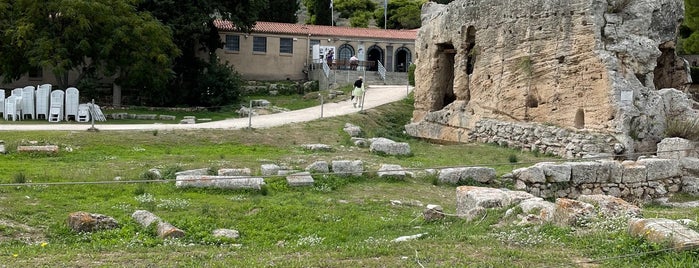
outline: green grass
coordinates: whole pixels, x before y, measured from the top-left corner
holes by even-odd
[[[250,168],[257,174],[262,163],[284,164],[300,169],[316,160],[359,159],[364,161],[366,170],[377,170],[380,164],[397,164],[413,169],[471,165],[492,166],[502,175],[528,163],[552,159],[497,146],[477,144],[434,144],[406,137],[396,128],[410,118],[410,99],[356,114],[275,128],[246,130],[159,131],[155,136],[151,131],[53,132],[2,132],[9,154],[0,156],[0,183],[24,182],[22,186],[0,186],[0,263],[9,267],[44,266],[115,266],[300,267],[593,267],[687,267],[696,265],[697,252],[663,252],[629,258],[607,259],[611,257],[654,250],[659,246],[628,236],[617,222],[600,222],[588,232],[548,225],[524,227],[498,224],[506,210],[489,210],[484,218],[473,222],[449,216],[444,221],[426,222],[421,217],[425,204],[441,204],[447,213],[455,213],[455,186],[437,184],[428,176],[398,181],[378,178],[372,173],[357,177],[316,176],[314,187],[290,188],[282,177],[266,178],[266,191],[197,189],[177,189],[172,180],[148,181],[142,175],[150,168],[160,168],[168,173],[177,170],[195,168]],[[396,157],[371,154],[368,149],[347,146],[347,136],[341,130],[346,121],[363,127],[368,138],[380,134],[398,138],[410,144],[414,156]],[[71,232],[65,224],[68,212],[85,211],[113,216],[121,223],[118,229],[84,234]],[[186,232],[183,239],[168,241],[156,238],[152,229],[139,226],[129,217],[136,209],[147,209]],[[14,149],[24,139],[60,145],[62,151],[56,155],[17,154]],[[685,218],[689,215],[699,215],[699,209],[674,209],[650,207],[643,212],[648,217]],[[241,237],[235,240],[215,238],[210,233],[219,227],[240,230]],[[41,185],[56,182],[112,182],[115,177],[140,182],[124,184]],[[326,143],[336,148],[331,152],[311,152],[300,148],[304,143]],[[421,239],[401,243],[391,242],[395,237],[426,233]],[[400,200],[402,205],[392,204],[391,200]],[[598,259],[605,259],[599,263],[587,263]]]

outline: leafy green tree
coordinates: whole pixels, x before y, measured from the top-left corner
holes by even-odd
[[[169,83],[170,91],[169,98],[163,101],[162,105],[186,104],[191,105],[204,105],[201,95],[211,88],[202,81],[209,79],[205,76],[210,73],[206,71],[215,63],[206,60],[215,54],[216,49],[222,48],[222,43],[217,29],[214,25],[214,20],[218,18],[229,20],[240,30],[246,32],[250,31],[259,14],[268,4],[267,0],[240,0],[236,1],[214,0],[186,1],[176,0],[142,0],[139,9],[150,12],[167,26],[173,30],[174,42],[182,53],[180,57],[176,57],[174,67],[175,77]],[[200,58],[201,53],[209,54],[204,59]]]
[[[302,0],[307,9],[308,13],[308,17],[305,23],[316,25],[331,25],[332,21],[332,12],[330,6],[331,0]]]
[[[136,11],[133,1],[89,0],[52,0],[39,2],[28,0],[0,1],[0,18],[2,45],[0,53],[0,73],[6,83],[18,78],[32,67],[49,67],[57,78],[59,88],[68,87],[68,72],[72,70],[80,72],[89,69],[121,74],[125,81],[142,77],[139,85],[148,88],[161,86],[169,79],[171,59],[179,53],[172,43],[169,29],[147,13]],[[113,59],[120,56],[119,60]]]
[[[335,0],[335,12],[339,12],[339,17],[344,18],[351,18],[355,14],[359,12],[366,12],[368,11],[373,12],[377,7],[376,3],[371,0]]]
[[[297,23],[297,16],[296,14],[300,7],[298,0],[268,0],[268,4],[261,10],[259,16],[260,20],[265,21],[274,22],[293,23]]]
[[[351,27],[355,27],[366,28],[369,26],[369,23],[373,17],[372,12],[364,11],[358,11],[353,14],[349,19]]]
[[[687,37],[682,43],[684,52],[688,54],[695,54],[699,53],[699,0],[685,0],[685,16],[684,25],[686,28],[682,30],[682,34]]]
[[[384,22],[384,7],[381,7],[375,10],[374,14],[374,18],[379,27],[383,28],[385,23],[387,29],[412,29],[419,28],[421,24],[420,15],[421,7],[427,0],[394,0],[388,2],[387,5],[388,6],[386,16],[386,22]]]

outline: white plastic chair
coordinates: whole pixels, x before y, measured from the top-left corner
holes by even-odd
[[[48,120],[50,122],[60,122],[64,114],[63,110],[64,106],[64,97],[65,93],[61,90],[53,90],[50,95],[50,104]]]
[[[73,120],[77,120],[79,101],[79,93],[78,89],[74,87],[66,88],[65,95],[65,121]]]
[[[21,101],[21,97],[11,96],[6,99],[5,100],[5,112],[4,116],[5,120],[9,120],[16,121],[21,118],[20,115],[21,113],[19,108]]]
[[[0,113],[4,114],[3,115],[3,118],[5,118],[5,91],[4,89],[0,89]]]
[[[50,96],[52,85],[50,84],[45,84],[38,86],[35,96],[36,103],[35,107],[36,111],[36,119],[48,120],[48,114],[50,103]]]
[[[76,120],[78,122],[89,122],[90,116],[89,105],[87,104],[79,104],[78,106],[78,110]]]
[[[36,119],[35,108],[35,103],[34,99],[35,91],[35,87],[33,86],[28,86],[23,88],[22,95],[21,119],[26,119],[28,114],[32,120]]]

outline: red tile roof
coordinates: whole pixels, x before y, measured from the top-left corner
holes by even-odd
[[[381,38],[388,39],[415,40],[417,33],[417,29],[409,30],[396,30],[369,28],[358,28],[334,26],[316,25],[309,25],[258,21],[254,26],[252,31],[260,33],[280,34],[299,35],[306,35],[310,34],[314,36],[343,37]],[[217,28],[222,31],[236,31],[235,27],[230,21],[220,20],[215,20],[214,23]]]

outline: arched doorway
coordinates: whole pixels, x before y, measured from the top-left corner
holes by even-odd
[[[411,60],[411,54],[410,50],[406,47],[401,47],[396,50],[396,51],[394,63],[394,70],[397,72],[407,72],[409,64],[410,64]]]
[[[384,53],[382,48],[376,45],[372,45],[368,50],[368,54],[367,61],[372,62],[373,62],[373,66],[372,66],[367,70],[372,71],[377,71],[378,69],[378,63],[376,62],[380,61],[383,65],[385,63],[384,58]]]
[[[349,60],[354,53],[354,49],[351,45],[347,44],[344,44],[339,47],[338,52],[338,57],[336,62],[338,63],[338,69],[349,69]]]

